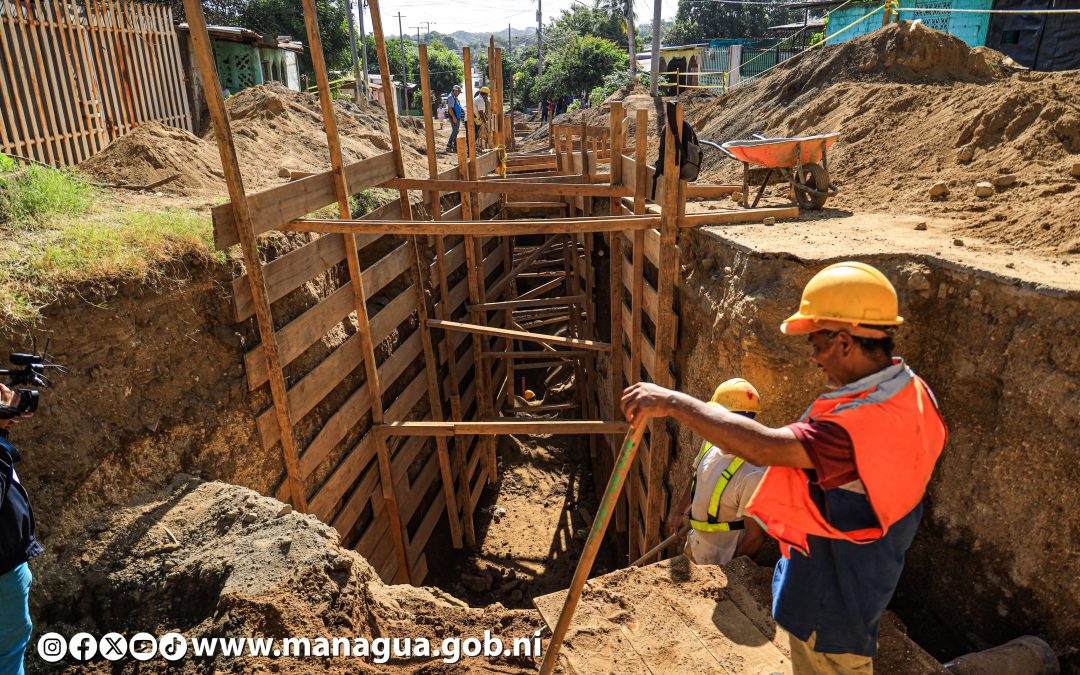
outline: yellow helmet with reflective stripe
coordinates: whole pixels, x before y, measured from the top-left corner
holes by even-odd
[[[861,262],[848,261],[831,265],[818,272],[807,284],[803,291],[798,311],[783,321],[781,331],[789,335],[807,334],[821,330],[846,330],[852,334],[865,337],[886,337],[886,332],[860,326],[897,326],[903,323],[903,318],[898,313],[898,301],[895,289],[886,276],[876,268]]]
[[[760,397],[755,387],[743,378],[732,378],[720,384],[714,392],[709,402],[720,405],[732,412],[761,413],[761,406]]]

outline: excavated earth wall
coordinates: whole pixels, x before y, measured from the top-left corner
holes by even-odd
[[[914,638],[943,659],[962,653],[966,647],[984,648],[1030,632],[1045,637],[1075,669],[1080,645],[1080,561],[1072,543],[1080,537],[1080,463],[1076,462],[1080,420],[1080,293],[1029,284],[919,254],[883,254],[858,258],[882,269],[897,286],[906,323],[898,336],[898,351],[935,391],[951,435],[928,490],[926,515],[909,557],[895,604]],[[708,230],[683,230],[680,235],[682,274],[679,288],[680,330],[676,374],[680,389],[706,399],[718,382],[733,376],[745,376],[759,388],[767,410],[760,420],[774,426],[797,420],[812,399],[824,391],[824,379],[810,360],[806,340],[782,336],[777,327],[798,305],[800,290],[821,267],[845,257],[806,259],[787,253],[758,252]],[[685,483],[699,440],[680,427],[668,487]]]

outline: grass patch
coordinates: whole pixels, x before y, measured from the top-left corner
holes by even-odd
[[[36,165],[17,167],[12,159],[0,154],[0,224],[12,226],[38,225],[55,216],[74,216],[86,212],[94,204],[96,193],[92,187],[71,170],[57,170]]]
[[[214,252],[211,229],[206,215],[185,209],[166,208],[162,209],[101,209],[81,217],[55,217],[32,228],[9,229],[0,244],[0,316],[11,321],[30,323],[40,318],[39,309],[54,299],[64,286],[116,280],[149,280],[164,276],[165,263],[193,255],[208,261],[214,259],[224,262],[224,253]]]

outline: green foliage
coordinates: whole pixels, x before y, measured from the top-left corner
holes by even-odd
[[[627,69],[627,56],[614,42],[593,36],[581,37],[575,35],[560,42],[557,49],[545,56],[545,73],[537,79],[535,86],[536,95],[543,100],[550,100],[566,95],[583,96],[603,83],[605,77],[619,69]]]
[[[12,158],[0,152],[0,173],[11,171],[17,166],[17,162]]]
[[[764,37],[769,26],[792,22],[798,18],[798,13],[786,8],[783,0],[774,0],[770,5],[742,5],[708,2],[695,2],[691,0],[679,0],[675,22],[662,39],[665,44],[684,44],[706,42],[714,38],[747,38]]]
[[[632,82],[628,69],[614,72],[604,78],[603,84],[590,91],[589,98],[590,106],[595,107],[602,105],[605,100],[618,90],[629,86]],[[637,71],[637,85],[643,89],[648,89],[650,84],[648,71]]]
[[[0,165],[0,187],[0,224],[26,225],[38,224],[53,216],[62,215],[74,216],[86,211],[93,204],[95,196],[93,189],[72,170],[57,170],[32,164],[22,168],[15,168],[11,158],[4,156]]]
[[[445,97],[451,90],[455,83],[464,83],[464,68],[461,58],[440,41],[432,41],[428,46],[428,60],[430,87],[437,101]],[[505,73],[508,78],[509,73]]]
[[[397,197],[397,192],[383,188],[366,188],[350,198],[350,205],[351,217],[355,219],[361,217],[382,206]]]

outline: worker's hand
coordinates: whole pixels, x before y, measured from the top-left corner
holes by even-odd
[[[689,523],[689,514],[684,512],[683,513],[673,514],[670,516],[667,522],[667,532],[668,536],[673,536]]]
[[[646,419],[650,417],[662,417],[668,414],[669,407],[675,392],[652,383],[638,382],[625,389],[621,401],[621,408],[624,415],[629,422],[634,422],[639,418]]]

